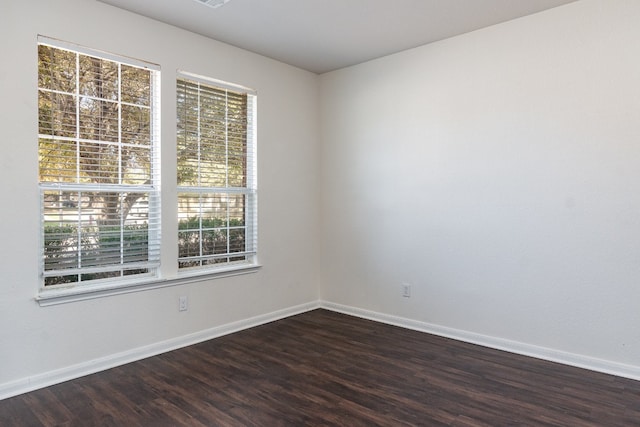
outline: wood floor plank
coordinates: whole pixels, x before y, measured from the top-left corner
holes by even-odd
[[[0,426],[7,426],[270,426],[573,426],[640,426],[640,382],[522,356],[322,310],[306,313],[22,395],[0,401]]]

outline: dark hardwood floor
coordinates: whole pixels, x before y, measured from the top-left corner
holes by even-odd
[[[515,426],[640,426],[640,382],[525,357],[322,310],[317,310],[22,395],[0,401],[0,426],[376,426]]]

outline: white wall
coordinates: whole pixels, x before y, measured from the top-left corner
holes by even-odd
[[[321,76],[322,266],[322,299],[345,306],[409,319],[423,323],[631,366],[640,372],[640,56],[640,2],[633,0],[586,0]],[[412,283],[412,298],[401,298],[400,283]]]
[[[0,51],[2,62],[0,69],[0,179],[4,189],[0,203],[0,392],[13,384],[18,391],[36,378],[123,353],[238,321],[317,301],[318,297],[318,249],[309,243],[318,241],[318,79],[316,75],[94,1],[79,0],[0,1]],[[37,132],[37,34],[160,64],[162,71],[162,102],[163,178],[165,183],[175,183],[175,117],[175,71],[181,69],[254,88],[258,91],[259,249],[262,268],[258,273],[216,280],[42,308],[34,300],[38,287],[39,223]],[[164,224],[163,235],[172,237],[176,229],[175,194],[166,193],[163,202]],[[164,264],[175,263],[178,248],[171,245],[163,254]],[[188,295],[190,304],[188,313],[178,313],[178,295]]]

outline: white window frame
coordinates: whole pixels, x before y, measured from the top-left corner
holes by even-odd
[[[40,255],[40,286],[36,300],[42,305],[48,305],[56,301],[65,302],[75,299],[86,299],[88,295],[102,295],[121,292],[130,286],[146,284],[159,278],[160,266],[161,233],[160,210],[161,191],[160,186],[160,67],[156,64],[96,50],[39,35],[37,44],[71,52],[76,55],[76,76],[75,93],[69,95],[75,96],[76,114],[79,114],[79,107],[82,96],[79,92],[77,57],[83,54],[116,63],[119,71],[122,65],[145,69],[150,72],[150,165],[150,182],[142,185],[118,184],[107,184],[78,182],[39,182],[41,196]],[[45,270],[45,203],[44,194],[51,191],[82,192],[92,192],[111,191],[123,195],[127,192],[145,192],[148,196],[147,224],[148,230],[146,260],[139,263],[140,268],[147,269],[146,273],[122,275],[123,271],[130,269],[132,265],[124,263],[125,256],[121,248],[120,263],[113,263],[104,267],[96,266],[84,269],[79,261],[76,268],[49,271]],[[87,274],[105,271],[121,271],[120,277],[82,281],[45,286],[45,276],[72,274]],[[79,147],[81,140],[79,131],[80,121],[76,118],[76,125],[75,137],[68,139]],[[121,129],[122,120],[119,114],[117,147],[123,144]],[[119,89],[116,102],[119,108],[127,103],[122,100]],[[60,138],[50,135],[38,135],[42,138],[54,141]],[[78,215],[78,225],[83,221],[80,209]],[[47,92],[38,87],[38,91]],[[122,249],[122,236],[120,245]]]
[[[178,277],[190,277],[204,275],[226,274],[233,272],[251,271],[259,267],[257,256],[257,226],[257,163],[256,159],[257,149],[257,95],[256,91],[245,87],[184,71],[178,70],[177,74],[176,87],[182,79],[198,86],[198,96],[200,96],[200,85],[211,88],[247,95],[246,155],[246,185],[242,187],[236,187],[226,186],[222,187],[200,186],[177,186],[177,193],[205,194],[212,193],[241,194],[245,195],[245,215],[244,219],[245,243],[244,251],[211,256],[202,254],[202,248],[199,256],[184,259],[179,256],[178,263],[195,259],[204,260],[218,258],[225,258],[230,259],[235,256],[243,256],[245,260],[223,262],[219,264],[210,264],[197,267],[179,268]],[[200,132],[198,123],[198,139],[200,140]],[[198,122],[202,119],[198,114]],[[233,228],[228,225],[225,229]],[[199,230],[202,234],[202,225]]]

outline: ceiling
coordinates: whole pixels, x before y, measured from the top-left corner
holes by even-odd
[[[317,73],[323,73],[394,53],[569,3],[576,0],[233,0],[218,8],[211,8],[196,0],[98,0],[142,15]]]

